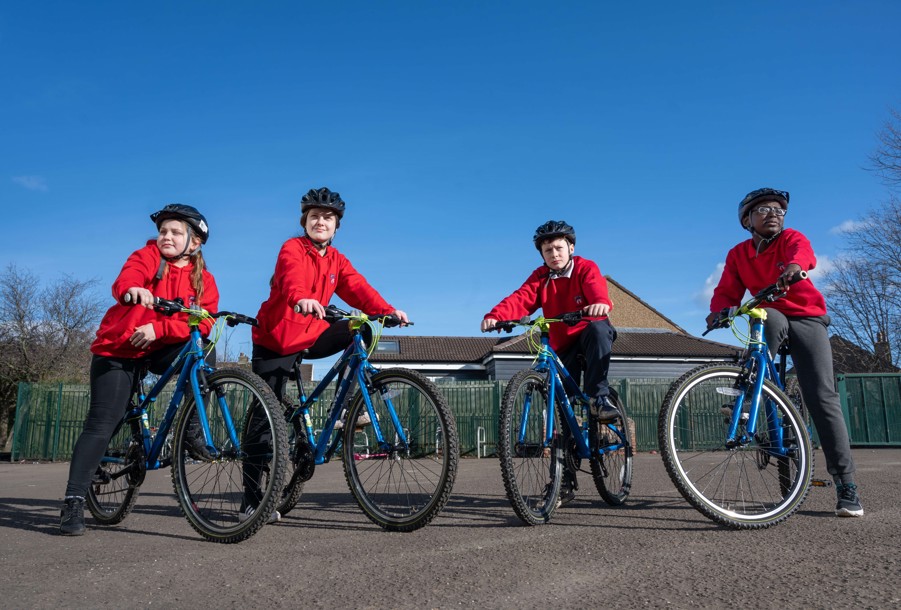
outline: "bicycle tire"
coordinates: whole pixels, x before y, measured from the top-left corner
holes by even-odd
[[[755,432],[748,443],[730,448],[724,443],[738,394],[749,393],[747,368],[710,363],[687,372],[672,385],[665,398],[658,421],[658,441],[667,472],[680,493],[700,512],[715,522],[737,529],[761,529],[781,523],[799,508],[808,494],[813,472],[813,453],[807,429],[800,414],[787,396],[773,383],[765,380],[762,397],[766,400]],[[787,449],[786,455],[780,454],[774,434],[783,434]],[[772,419],[765,412],[772,409]]]
[[[277,508],[282,517],[294,508],[299,501],[303,491],[304,483],[310,479],[314,473],[315,465],[313,453],[306,436],[306,428],[298,419],[289,424],[288,443],[288,459],[285,477],[287,481],[282,492],[280,503]]]
[[[591,471],[597,489],[601,497],[608,505],[617,506],[624,504],[631,491],[633,472],[633,448],[631,442],[631,430],[626,409],[616,392],[611,388],[609,399],[617,407],[621,416],[613,422],[593,424],[592,433],[596,438],[589,438],[589,444],[592,449],[592,456],[590,460]],[[597,450],[603,450],[605,446],[614,446],[621,445],[618,449],[607,451],[599,455]]]
[[[182,511],[192,528],[208,540],[223,543],[235,543],[249,538],[268,522],[281,497],[287,463],[285,420],[280,404],[270,388],[256,375],[238,368],[221,368],[206,377],[205,407],[215,452],[213,459],[200,459],[189,451],[190,425],[197,408],[192,394],[188,395],[178,416],[173,441],[173,485]],[[229,433],[222,411],[223,406],[231,421],[240,446],[236,447]],[[248,515],[245,511],[248,505],[255,506],[255,511]]]
[[[366,516],[385,530],[408,532],[424,527],[438,515],[448,500],[455,480],[459,456],[459,445],[455,419],[444,398],[435,385],[417,372],[407,369],[394,368],[372,375],[371,383],[356,392],[347,411],[343,442],[343,454],[346,479],[351,492]],[[376,419],[388,446],[378,446],[370,424],[360,423],[367,411],[362,391],[368,391]],[[406,447],[400,446],[389,404],[399,421],[408,441]]]
[[[136,502],[140,487],[146,474],[146,463],[140,426],[136,420],[123,420],[118,425],[92,478],[86,497],[87,508],[96,521],[103,525],[113,525],[121,522],[132,510]]]
[[[559,443],[554,442],[551,447],[545,447],[548,378],[546,373],[537,373],[529,368],[516,373],[507,384],[501,403],[498,430],[498,451],[502,476],[506,493],[515,513],[526,524],[532,526],[547,524],[556,508],[562,482],[563,450]],[[519,442],[519,432],[522,428],[526,432],[523,441]],[[559,439],[559,432],[555,432],[554,439]]]

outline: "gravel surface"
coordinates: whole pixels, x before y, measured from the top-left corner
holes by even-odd
[[[306,487],[299,506],[276,525],[267,526],[243,544],[223,545],[203,541],[180,515],[168,471],[149,472],[134,512],[118,527],[96,527],[89,515],[87,535],[74,538],[55,535],[68,464],[0,463],[0,607],[178,608],[199,607],[453,608],[620,607],[888,608],[901,606],[899,449],[857,449],[858,478],[866,515],[858,520],[834,517],[834,489],[814,488],[799,512],[779,526],[759,531],[734,531],[718,526],[687,505],[669,481],[658,454],[637,454],[633,491],[625,507],[609,507],[600,500],[588,474],[581,475],[577,499],[556,512],[551,523],[537,528],[520,525],[505,496],[496,459],[462,459],[453,495],[443,512],[427,527],[409,534],[385,533],[363,516],[346,487],[340,462],[321,466]],[[826,478],[820,453],[817,476]]]

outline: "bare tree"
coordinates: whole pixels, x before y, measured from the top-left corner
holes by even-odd
[[[93,293],[94,280],[83,281],[66,276],[41,289],[39,279],[29,271],[19,269],[12,263],[0,276],[0,447],[6,447],[15,413],[18,382],[58,381],[83,382],[87,380],[90,357],[89,348],[103,307],[98,296]]]
[[[837,334],[859,346],[871,348],[874,356],[870,361],[857,363],[860,372],[885,372],[890,370],[889,364],[899,365],[901,358],[901,287],[898,275],[891,270],[890,266],[871,259],[857,256],[849,257],[845,256],[836,260],[833,268],[827,276],[827,285],[825,290],[833,320],[833,329]]]
[[[886,185],[891,186],[901,185],[901,112],[895,109],[890,109],[890,116],[877,136],[878,143],[877,150],[870,157],[872,169],[880,176]]]

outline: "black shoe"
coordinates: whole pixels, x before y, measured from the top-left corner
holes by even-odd
[[[837,498],[836,515],[842,517],[858,517],[863,516],[864,512],[854,483],[843,484],[839,483],[836,487],[837,491]]]
[[[562,487],[558,498],[556,507],[559,508],[569,503],[574,500],[576,495],[574,489],[567,487]]]
[[[84,499],[79,497],[69,497],[64,500],[64,505],[61,511],[61,516],[59,533],[62,535],[76,536],[83,535],[85,531],[84,512]]]
[[[185,443],[185,447],[190,457],[196,460],[206,462],[211,462],[213,458],[206,445],[204,435],[200,426],[199,422],[191,422],[186,430]]]
[[[593,401],[597,414],[596,416],[599,423],[610,423],[614,422],[621,417],[620,411],[615,407],[607,396],[603,396]]]

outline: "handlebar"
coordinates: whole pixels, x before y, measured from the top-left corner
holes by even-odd
[[[559,318],[545,318],[541,316],[531,320],[528,315],[518,320],[509,320],[497,321],[493,327],[482,332],[490,332],[495,331],[499,333],[503,331],[510,333],[515,327],[520,326],[531,327],[537,325],[547,325],[560,322],[572,326],[582,320],[583,316],[582,311],[576,311],[562,314]]]
[[[169,300],[159,297],[154,297],[153,305],[153,309],[165,315],[170,316],[179,313],[185,313],[199,315],[203,318],[214,319],[224,318],[227,324],[232,327],[238,324],[247,324],[253,326],[257,326],[258,322],[255,318],[234,312],[222,311],[211,313],[201,308],[194,308],[186,307],[180,297],[174,300]],[[134,305],[133,300],[130,294],[126,293],[123,297],[123,303],[127,305]]]
[[[374,316],[368,316],[364,314],[355,315],[336,306],[330,304],[325,309],[324,321],[333,322],[345,319],[365,320],[375,320],[381,323],[385,327],[389,328],[399,326],[403,323],[399,317],[394,314],[385,314]],[[295,305],[293,309],[296,313],[307,316],[312,314],[302,312],[299,305]],[[406,322],[405,325],[412,326],[414,322]]]
[[[773,302],[785,296],[786,292],[777,282],[760,291],[750,299],[737,307],[727,308],[720,311],[720,317],[715,321],[713,325],[708,327],[701,336],[704,336],[714,329],[728,327],[733,319],[738,316],[746,314],[760,305],[765,302]],[[808,272],[801,270],[790,277],[786,285],[790,286],[808,278]]]

